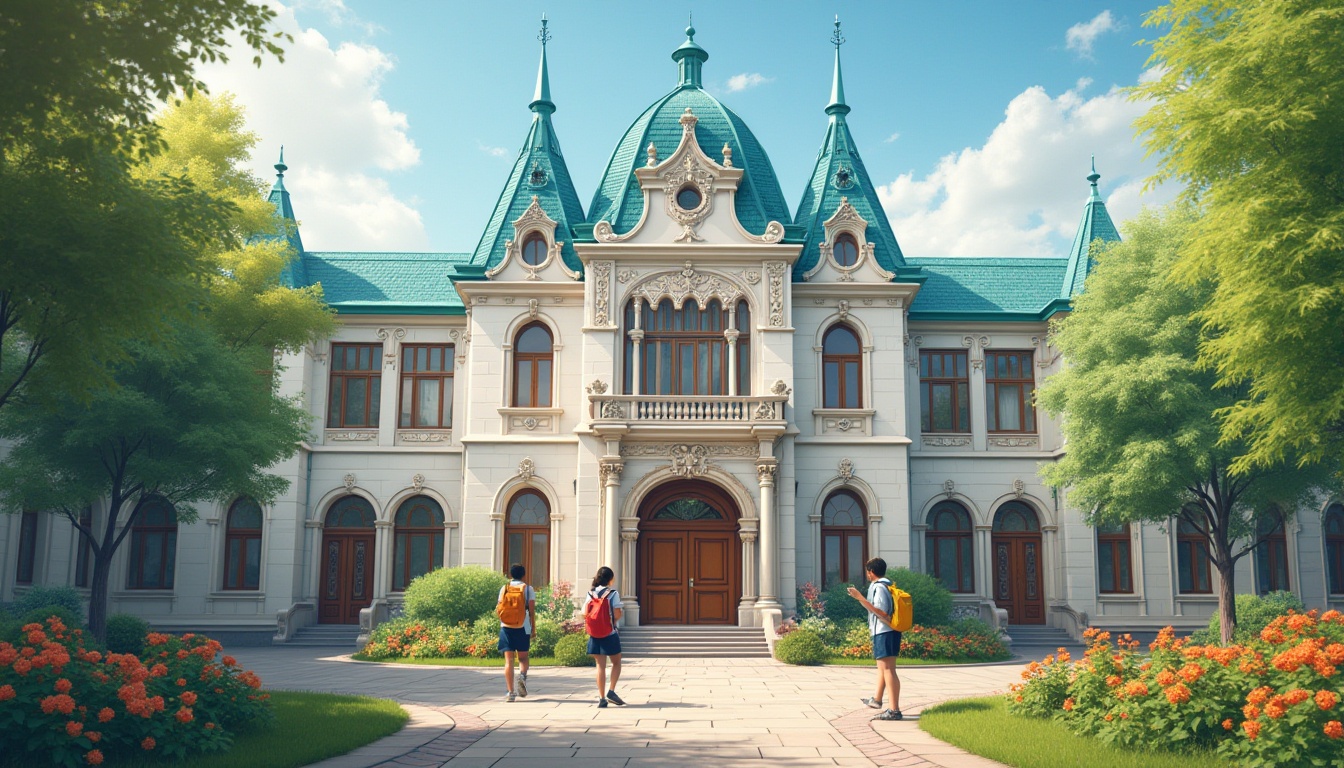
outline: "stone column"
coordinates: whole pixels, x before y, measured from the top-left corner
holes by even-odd
[[[375,569],[374,590],[373,597],[377,599],[386,598],[390,588],[393,554],[391,545],[393,522],[389,520],[377,520],[375,524],[375,546],[374,551]]]
[[[756,543],[758,535],[757,529],[744,527],[748,524],[756,521],[743,520],[743,529],[739,532],[742,548],[742,594],[739,610],[739,626],[752,626],[755,622],[753,607],[757,599],[757,584]]]
[[[982,526],[976,525],[974,532],[974,561],[976,565],[975,582],[976,589],[979,594],[990,600],[994,600],[993,583],[993,557],[990,526]]]
[[[620,589],[624,612],[621,622],[622,626],[637,626],[639,622],[639,607],[636,576],[638,529],[626,527],[622,529],[620,534],[622,553],[622,559],[618,566]]]
[[[642,390],[642,341],[644,337],[644,332],[642,328],[642,317],[643,299],[637,297],[634,301],[634,316],[633,327],[628,333],[632,346],[631,364],[632,368],[631,375],[631,391],[627,394],[640,395],[644,394]]]
[[[604,494],[602,564],[615,569],[620,567],[620,513],[617,501],[623,463],[618,459],[602,459],[599,468]]]
[[[759,596],[756,605],[759,612],[782,612],[779,600],[779,541],[777,517],[775,506],[775,482],[778,466],[776,461],[772,459],[757,464],[760,498],[760,534],[759,538],[760,564]]]
[[[490,513],[491,527],[491,569],[498,573],[504,573],[503,554],[504,545],[503,536],[504,510],[495,510]]]
[[[737,373],[738,369],[737,356],[737,342],[741,332],[735,328],[729,328],[723,332],[726,340],[728,360],[727,364],[728,372],[727,380],[728,384],[725,394],[730,395],[738,395]],[[730,316],[735,318],[735,310]]]

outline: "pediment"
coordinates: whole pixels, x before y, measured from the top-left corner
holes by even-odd
[[[506,280],[579,280],[581,275],[566,266],[560,253],[565,242],[557,240],[558,223],[547,214],[540,204],[538,196],[534,195],[528,208],[513,222],[514,237],[505,243],[505,255],[499,264],[485,273],[488,278]],[[545,243],[545,257],[534,264],[527,263],[523,253],[524,245],[533,237],[540,237]]]
[[[847,198],[843,196],[834,214],[822,224],[826,233],[819,245],[819,257],[816,265],[802,276],[805,282],[890,282],[896,275],[880,267],[875,257],[875,244],[867,238],[869,222],[863,218]],[[852,238],[855,251],[853,263],[843,263],[837,259],[836,248],[837,242],[843,235]]]

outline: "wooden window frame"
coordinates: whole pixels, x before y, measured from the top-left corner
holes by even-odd
[[[502,544],[503,550],[503,567],[506,577],[513,562],[522,564],[526,570],[525,580],[537,590],[549,584],[549,570],[552,566],[550,548],[552,532],[550,518],[552,512],[549,502],[543,493],[533,488],[524,488],[511,495],[505,508],[504,531]],[[520,524],[511,522],[511,510],[520,498],[529,495],[538,498],[545,510],[546,524]],[[545,546],[548,566],[548,573],[538,574],[533,569],[533,536],[538,533],[546,534]],[[509,546],[510,535],[514,533],[523,534],[524,551],[512,558]]]
[[[381,416],[380,407],[383,359],[381,343],[339,342],[331,345],[331,366],[329,385],[327,428],[377,428]],[[346,396],[349,391],[349,382],[360,379],[365,380],[365,402],[363,410],[363,419],[360,423],[346,421]],[[370,368],[338,368],[338,361],[343,361],[343,353],[350,348],[358,349],[365,348],[369,349]],[[360,353],[356,350],[356,366]],[[338,389],[337,380],[341,383]]]
[[[858,241],[854,235],[848,232],[844,232],[837,235],[834,239],[832,246],[832,258],[835,264],[843,268],[849,268],[854,266],[858,263],[860,252]],[[852,250],[852,259],[847,262],[841,259],[842,245],[848,245]]]
[[[1034,405],[1034,352],[1013,350],[1009,351],[985,351],[986,404],[988,432],[992,434],[1036,434],[1038,426]],[[996,389],[1000,385],[1019,386],[1018,407],[1018,429],[1005,429],[1001,427],[1002,420],[999,413]],[[997,372],[997,360],[1016,356],[1019,360],[1019,377],[998,377]]]
[[[1280,519],[1271,533],[1260,533],[1261,539],[1256,544],[1254,556],[1256,593],[1261,595],[1276,591],[1289,591],[1292,580],[1288,555],[1286,531],[1286,520]],[[1282,560],[1282,573],[1285,583],[1277,584],[1280,560]],[[1267,589],[1261,590],[1262,576],[1267,583]],[[1261,573],[1262,567],[1267,573]]]
[[[33,583],[37,555],[38,511],[26,510],[21,513],[19,541],[15,583],[21,585],[29,585]]]
[[[639,327],[643,334],[640,351],[640,371],[633,371],[633,344],[627,332],[635,327],[633,303],[627,304],[624,366],[631,374],[626,377],[627,392],[635,374],[640,377],[640,392],[644,394],[692,397],[708,397],[735,394],[728,392],[730,358],[726,330],[737,330],[736,355],[738,370],[736,385],[738,396],[750,392],[750,311],[745,300],[735,306],[736,326],[729,325],[734,313],[717,298],[702,308],[692,298],[678,310],[668,298],[655,305],[644,303]],[[659,353],[664,345],[670,345],[669,391],[662,391]],[[683,391],[681,384],[683,378],[682,349],[691,348],[691,392]],[[708,345],[709,370],[701,371],[699,345]],[[696,328],[686,328],[688,318],[694,318]],[[712,314],[718,314],[717,324],[709,318]],[[717,360],[718,378],[713,374]],[[700,392],[702,382],[708,391]]]
[[[403,592],[413,579],[423,574],[411,575],[411,546],[414,540],[420,537],[426,537],[429,541],[429,569],[426,574],[443,566],[443,556],[445,533],[444,521],[447,517],[441,505],[430,497],[420,494],[407,499],[399,505],[395,514],[393,534],[394,546],[391,591],[396,592]],[[411,526],[402,524],[403,514],[409,514],[411,503],[419,503],[421,499],[434,503],[430,510],[438,509],[439,521],[438,526]]]
[[[1327,593],[1334,595],[1344,594],[1344,505],[1335,503],[1328,506],[1326,512],[1322,517],[1325,546],[1327,577]],[[1328,528],[1331,516],[1337,516],[1340,520],[1341,528],[1339,533],[1329,533]]]
[[[822,404],[825,409],[863,409],[864,396],[863,341],[858,331],[846,323],[836,323],[825,331],[822,341]],[[852,336],[859,351],[855,353],[838,353],[826,351],[828,341],[837,331],[844,331]],[[849,386],[847,371],[851,364],[855,367],[855,375],[858,379],[856,389],[857,402],[850,404],[846,396]],[[827,371],[831,365],[836,366],[836,384],[837,392],[832,393],[827,386]],[[830,400],[832,394],[836,395],[834,401]]]
[[[836,585],[825,583],[826,578],[832,569],[828,568],[826,552],[826,541],[829,536],[836,536],[840,538],[839,559],[839,571],[843,584],[854,564],[848,562],[849,540],[858,537],[861,542],[861,557],[860,570],[867,559],[869,550],[868,533],[868,513],[864,501],[858,494],[846,489],[838,489],[828,494],[822,506],[821,539],[821,578],[823,590]],[[853,499],[862,514],[863,523],[859,526],[827,524],[826,519],[826,510],[832,499],[838,496],[847,496]]]
[[[451,429],[454,369],[454,344],[402,344],[401,349],[402,361],[399,393],[398,428],[411,430],[422,429]],[[433,424],[420,424],[421,409],[420,382],[428,380],[438,381],[439,387],[439,407]],[[437,371],[427,369],[422,371],[418,367],[417,351],[436,349],[442,352],[443,368]],[[410,389],[411,405],[408,413],[406,402],[408,384]],[[405,417],[410,418],[408,424]]]
[[[263,527],[251,528],[243,528],[234,526],[234,514],[239,504],[250,500],[240,497],[231,504],[226,518],[225,549],[224,556],[225,562],[224,577],[220,588],[226,591],[260,591],[260,568],[265,554],[262,548]],[[255,540],[258,544],[257,582],[251,585],[247,584],[247,542]],[[238,542],[237,551],[239,555],[236,563],[231,562],[234,542]],[[236,586],[229,586],[229,577],[231,573],[236,577]],[[262,510],[260,525],[264,526],[264,510]]]
[[[926,519],[928,526],[925,532],[927,566],[931,575],[938,579],[954,594],[971,594],[975,592],[974,573],[974,523],[969,511],[960,503],[953,501],[943,501],[935,505],[930,511]],[[941,558],[937,557],[943,546],[954,546],[957,558],[954,588],[940,571]],[[966,529],[948,530],[939,530],[934,527],[935,517],[948,512],[961,515],[967,525]],[[969,582],[963,589],[963,582]]]
[[[549,327],[540,321],[525,324],[514,336],[512,372],[513,372],[512,407],[533,408],[549,408],[553,406],[556,373],[554,359],[554,335]],[[545,333],[550,342],[547,352],[519,352],[518,343],[524,334],[536,327]],[[539,395],[542,391],[538,369],[541,362],[549,363],[549,381],[545,392],[547,403],[539,404]],[[525,384],[520,373],[521,364],[525,362],[530,363],[531,374]],[[530,400],[524,405],[519,396],[525,387]]]
[[[970,411],[971,406],[969,357],[967,350],[946,350],[932,349],[919,351],[920,392],[921,404],[921,432],[927,434],[971,434]],[[952,429],[936,429],[934,424],[933,401],[933,389],[939,386],[949,386],[951,393]],[[951,363],[953,376],[942,375],[934,376],[927,372],[932,370],[934,358],[941,358],[945,372],[947,363]],[[958,370],[965,371],[964,377],[955,375]],[[963,406],[965,411],[965,423],[961,423]]]
[[[1191,532],[1183,531],[1181,527],[1183,521],[1177,521],[1177,575],[1176,584],[1178,595],[1205,595],[1214,593],[1211,563],[1206,536],[1193,527]],[[1180,576],[1188,570],[1192,586],[1190,590],[1182,590]],[[1209,588],[1203,589],[1199,588],[1201,572]]]
[[[1096,531],[1097,565],[1099,577],[1102,571],[1101,564],[1101,550],[1110,549],[1112,589],[1104,589],[1102,580],[1098,578],[1098,589],[1100,594],[1133,594],[1133,575],[1132,542],[1130,524],[1124,523],[1118,532],[1106,530],[1099,526]],[[1122,555],[1129,566],[1126,579],[1121,578],[1122,572],[1120,565]]]
[[[130,566],[127,583],[127,590],[173,590],[175,581],[176,538],[178,531],[175,508],[169,501],[162,500],[173,516],[172,525],[150,525],[145,523],[145,510],[141,509],[130,535]],[[145,572],[141,566],[144,560],[145,540],[154,534],[161,534],[159,540],[160,566],[157,585],[146,585]]]

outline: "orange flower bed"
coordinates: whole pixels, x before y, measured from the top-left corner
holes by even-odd
[[[22,756],[23,764],[46,764],[69,767],[101,764],[104,760],[148,751],[179,759],[188,754],[226,750],[233,741],[229,731],[240,724],[270,717],[269,695],[259,691],[261,683],[254,673],[217,661],[221,644],[202,636],[149,633],[142,658],[129,654],[105,654],[86,648],[82,629],[68,629],[56,616],[43,623],[23,626],[20,646],[0,642],[0,754]]]
[[[1196,645],[1175,637],[1172,628],[1163,629],[1144,655],[1134,639],[1091,629],[1084,633],[1090,646],[1082,659],[1073,662],[1064,651],[1028,665],[1021,682],[1009,692],[1009,709],[1020,715],[1061,718],[1074,732],[1140,749],[1159,737],[1166,745],[1193,744],[1215,748],[1232,763],[1251,765],[1344,765],[1344,678],[1338,671],[1344,660],[1344,614],[1333,611],[1290,612],[1272,621],[1256,640],[1241,646]]]

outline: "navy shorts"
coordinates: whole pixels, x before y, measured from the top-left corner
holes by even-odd
[[[523,628],[501,627],[498,642],[498,651],[503,652],[514,652],[527,653],[530,649],[530,634]]]
[[[899,631],[879,633],[873,636],[873,657],[877,659],[898,656],[901,648],[902,637]]]
[[[622,653],[621,645],[619,635],[614,632],[610,635],[603,638],[594,638],[590,637],[587,644],[587,653],[591,655],[603,655],[614,656]]]

